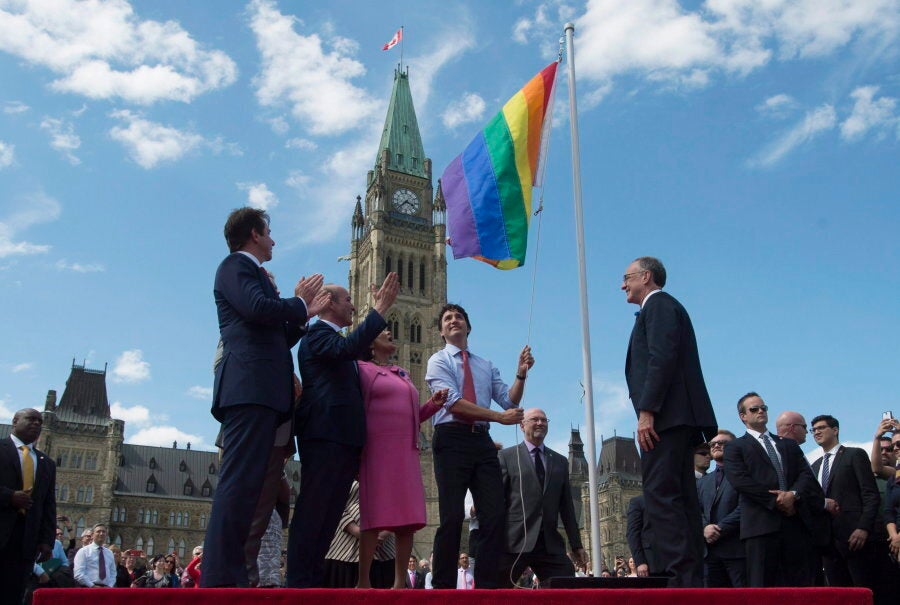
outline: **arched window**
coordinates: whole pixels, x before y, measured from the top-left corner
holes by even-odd
[[[410,324],[409,329],[409,341],[412,343],[421,343],[421,324],[419,318],[415,317]]]
[[[426,290],[426,282],[425,275],[426,277],[425,267],[425,263],[420,261],[419,270],[419,289],[421,294],[425,296]]]
[[[154,476],[152,474],[147,482],[146,487],[146,491],[149,493],[155,493],[157,488],[157,482]]]
[[[189,518],[190,520],[189,513],[190,512],[185,512],[184,515],[184,526],[189,527],[190,525]]]
[[[67,484],[63,484],[60,489],[59,500],[64,502],[68,500],[69,490],[69,488]]]
[[[123,522],[127,522],[126,508],[123,506],[120,510],[120,517],[119,521],[125,523]]]
[[[175,525],[175,513],[174,511],[170,511],[169,516],[169,523],[168,521],[169,526],[171,526]]]
[[[167,549],[166,553],[172,553],[175,549],[175,543],[173,538],[170,538],[168,542]]]
[[[85,529],[85,521],[84,517],[79,517],[79,518],[76,524],[76,536],[80,537]]]
[[[87,486],[85,490],[85,503],[92,503],[93,501],[93,487],[91,486]]]
[[[201,488],[201,496],[206,498],[211,497],[211,485],[209,481],[210,480],[206,480]]]
[[[144,544],[143,538],[140,536],[138,536],[135,543],[135,548],[138,550],[143,550]]]
[[[183,516],[182,512],[178,511],[176,515],[176,520],[175,525],[178,526],[182,526],[183,524]]]
[[[204,529],[206,528],[207,520],[207,516],[205,513],[201,513],[199,517],[200,529]]]
[[[84,486],[80,486],[77,488],[76,497],[76,503],[84,503],[85,501],[85,490]]]
[[[110,521],[113,522],[117,522],[118,520],[118,509],[117,507],[113,507],[110,512]]]
[[[65,448],[64,450],[60,450],[59,455],[57,459],[57,468],[63,468],[67,466],[69,453]]]
[[[403,283],[404,265],[402,258],[397,260],[397,271],[399,279],[399,284],[402,288]]]
[[[85,457],[84,466],[85,470],[96,470],[97,466],[98,456],[98,452],[86,452]]]
[[[392,262],[392,258],[389,253],[386,257],[385,264],[385,276],[390,273],[393,269]]]
[[[138,513],[138,523],[142,524],[150,522],[149,521],[149,519],[145,520],[144,515],[144,510],[139,508]],[[149,518],[149,509],[147,512]]]
[[[150,523],[155,525],[158,524],[158,512],[155,508],[152,512],[152,518],[150,522]]]
[[[146,545],[146,555],[151,556],[154,554],[154,540],[152,536],[148,538]]]
[[[178,554],[179,558],[183,558],[185,555],[185,550],[186,546],[185,541],[181,539],[178,544]]]
[[[410,290],[414,289],[413,288],[414,268],[413,261],[409,259],[407,267],[407,285]]]
[[[183,488],[183,494],[186,496],[192,496],[193,494],[194,486],[191,480],[189,479],[188,479]]]

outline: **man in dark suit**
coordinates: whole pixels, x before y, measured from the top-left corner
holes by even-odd
[[[660,567],[656,561],[653,546],[655,542],[649,520],[645,513],[645,502],[643,494],[631,498],[627,509],[626,518],[627,522],[626,529],[626,538],[636,566],[637,577],[646,577],[660,572]]]
[[[638,418],[637,439],[642,452],[642,472],[646,514],[656,533],[658,562],[664,572],[671,574],[670,587],[703,587],[703,545],[700,511],[693,465],[693,447],[715,436],[717,424],[702,373],[696,339],[690,318],[682,304],[661,289],[666,284],[666,271],[661,262],[653,257],[641,257],[632,262],[626,270],[621,288],[627,294],[627,302],[641,306],[630,338],[625,370],[629,393]]]
[[[813,463],[812,470],[822,487],[825,497],[823,506],[831,514],[832,542],[823,557],[828,586],[855,586],[876,589],[879,569],[878,552],[884,553],[886,536],[879,514],[880,496],[866,452],[860,448],[846,447],[839,443],[839,421],[831,415],[819,415],[811,422],[813,438],[823,449],[824,455]]]
[[[43,561],[51,558],[55,535],[56,516],[55,487],[55,463],[34,447],[42,428],[42,414],[35,409],[23,409],[13,414],[11,435],[0,442],[0,587],[9,603],[20,603],[23,597],[28,576],[32,572],[35,560]]]
[[[521,426],[524,436],[523,443],[500,451],[499,458],[504,488],[506,511],[505,554],[501,557],[499,586],[513,587],[525,568],[530,566],[541,582],[555,576],[573,576],[575,572],[572,561],[567,555],[566,545],[557,528],[561,520],[565,530],[575,563],[579,565],[586,563],[586,554],[581,542],[576,519],[569,476],[567,459],[544,445],[549,426],[544,410],[533,408],[525,411]]]
[[[213,416],[220,421],[223,451],[219,477],[206,534],[202,581],[204,587],[249,586],[244,554],[244,546],[264,481],[277,426],[291,415],[293,400],[293,366],[290,350],[300,337],[302,327],[324,302],[324,295],[317,297],[324,280],[320,274],[301,279],[296,286],[293,298],[280,299],[261,264],[272,259],[273,242],[267,214],[261,210],[247,207],[232,211],[223,230],[231,254],[222,261],[216,273],[214,291],[223,350],[221,362],[216,366],[212,410]]]
[[[740,536],[745,546],[748,587],[796,586],[812,586],[814,579],[814,539],[810,529],[815,523],[815,509],[821,510],[824,496],[798,444],[793,439],[784,439],[767,431],[768,408],[758,394],[751,392],[740,398],[738,405],[739,415],[748,432],[725,447],[725,477],[739,493],[741,510]]]
[[[408,566],[406,574],[405,584],[407,588],[420,589],[425,589],[425,573],[418,570],[417,567],[417,561],[414,556],[410,556],[408,562]]]
[[[321,587],[324,576],[324,560],[346,504],[351,485],[359,470],[360,455],[366,436],[365,414],[356,361],[368,353],[372,343],[387,325],[385,316],[395,300],[399,289],[397,273],[389,273],[378,291],[373,293],[373,308],[362,322],[345,337],[339,331],[351,325],[355,311],[350,294],[345,288],[335,285],[324,286],[330,296],[316,323],[310,327],[299,348],[298,358],[304,390],[296,413],[295,426],[301,462],[301,486],[290,528],[286,578],[288,587],[297,588]]]
[[[740,588],[746,585],[746,559],[744,546],[740,539],[740,526],[741,512],[739,496],[724,474],[724,452],[727,444],[735,439],[735,435],[726,429],[719,429],[717,436],[709,442],[712,457],[716,464],[715,472],[706,475],[700,480],[699,491],[706,546],[705,566],[706,586],[710,588]]]

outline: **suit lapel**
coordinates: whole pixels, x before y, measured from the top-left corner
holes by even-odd
[[[3,442],[3,447],[7,449],[7,454],[11,460],[15,461],[14,467],[17,480],[17,485],[19,486],[23,485],[23,480],[22,473],[20,452],[16,447],[11,437],[7,437]]]

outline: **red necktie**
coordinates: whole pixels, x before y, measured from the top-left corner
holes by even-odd
[[[461,351],[463,362],[463,388],[462,397],[473,404],[477,404],[477,398],[473,379],[469,362],[469,355],[467,351]]]

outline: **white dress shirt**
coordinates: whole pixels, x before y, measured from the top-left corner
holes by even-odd
[[[469,590],[474,589],[474,578],[471,573],[468,569],[458,568],[457,589]]]
[[[79,549],[74,557],[73,573],[75,580],[84,586],[91,587],[98,584],[110,587],[115,586],[116,576],[116,569],[114,555],[108,548],[92,543]],[[102,581],[99,576],[99,552],[102,548],[106,572],[106,576]]]

